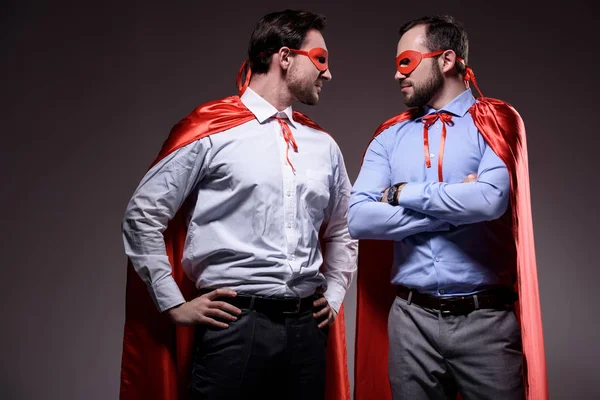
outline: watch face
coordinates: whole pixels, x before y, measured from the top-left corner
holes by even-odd
[[[387,198],[388,203],[393,205],[395,202],[396,192],[397,190],[395,186],[391,186],[388,191]]]

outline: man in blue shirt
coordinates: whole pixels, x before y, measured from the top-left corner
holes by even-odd
[[[400,84],[405,104],[416,109],[407,120],[389,126],[373,139],[366,152],[361,170],[350,199],[349,230],[353,238],[388,240],[395,242],[391,281],[398,289],[388,320],[389,348],[389,379],[394,399],[452,399],[459,391],[464,398],[523,399],[522,358],[520,329],[512,307],[516,298],[513,288],[516,278],[516,254],[509,207],[510,179],[507,167],[482,137],[468,111],[476,101],[466,83],[471,72],[467,69],[468,43],[466,32],[452,17],[424,17],[410,22],[401,27],[396,60],[398,71],[395,78]]]

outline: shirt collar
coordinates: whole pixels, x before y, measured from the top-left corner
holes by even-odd
[[[292,107],[290,106],[280,112],[272,105],[258,94],[248,87],[240,98],[242,102],[255,116],[259,123],[263,123],[272,117],[283,118],[287,118],[292,124],[294,124]]]
[[[467,113],[470,108],[476,101],[470,89],[466,89],[466,90],[457,96],[440,110],[439,111],[443,111],[447,112],[459,117],[463,117]],[[424,108],[425,115],[433,113],[438,111],[430,106],[426,105]]]

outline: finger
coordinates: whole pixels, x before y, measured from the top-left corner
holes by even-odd
[[[208,317],[205,317],[201,318],[200,323],[204,325],[207,325],[219,328],[228,328],[229,326],[228,324],[218,321]]]
[[[219,297],[234,297],[238,294],[234,291],[229,289],[220,288],[212,291],[204,295],[204,296],[210,300],[213,300]]]
[[[320,319],[328,316],[331,310],[329,306],[328,306],[315,313],[313,313],[314,318],[319,320]]]
[[[211,301],[209,305],[210,310],[211,309],[219,309],[224,311],[230,314],[236,315],[240,315],[242,311],[238,308],[226,302],[220,301]]]
[[[331,316],[328,316],[330,317],[326,319],[319,323],[318,326],[321,330],[322,329],[327,326],[331,323]]]
[[[382,194],[381,200],[380,201],[384,203],[387,203],[387,196],[388,190],[386,189]]]
[[[231,321],[236,321],[237,317],[233,315],[219,309],[209,309],[205,312],[205,316],[217,317],[218,318]]]
[[[314,308],[318,308],[326,306],[328,303],[326,298],[324,297],[320,297],[320,298],[316,300],[313,302],[313,306]]]

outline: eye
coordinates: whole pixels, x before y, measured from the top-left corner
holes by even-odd
[[[404,67],[409,65],[411,61],[409,60],[411,59],[405,58],[401,60],[400,59],[399,66],[403,66]]]
[[[322,64],[325,64],[327,60],[326,61],[326,57],[322,56],[318,56],[320,57],[317,57],[317,61]]]

